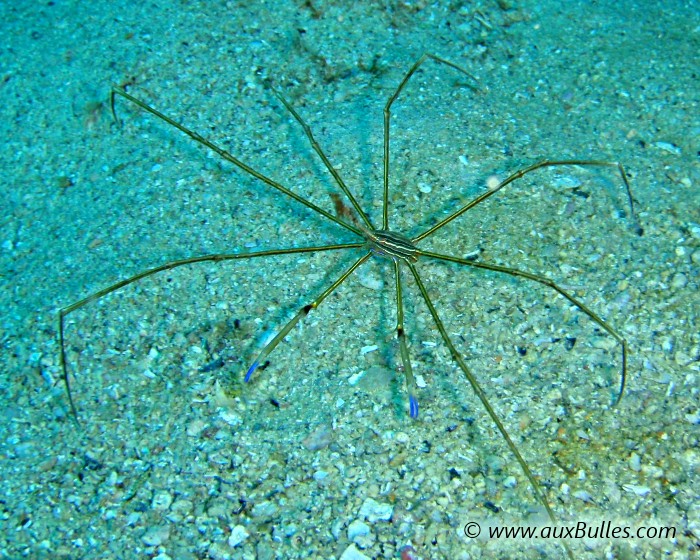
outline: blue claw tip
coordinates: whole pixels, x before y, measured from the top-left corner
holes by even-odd
[[[412,395],[409,398],[409,405],[410,415],[413,419],[418,417],[418,403],[416,398]]]
[[[247,382],[249,381],[252,375],[259,365],[259,362],[256,360],[250,367],[247,372],[245,376],[244,381]]]

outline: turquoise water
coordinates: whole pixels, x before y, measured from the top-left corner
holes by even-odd
[[[166,124],[118,99],[119,127],[109,114],[109,88],[114,83],[219,144],[256,169],[334,214],[335,185],[298,125],[266,86],[269,80],[299,112],[376,227],[382,221],[382,109],[411,65],[427,50],[457,62],[480,80],[478,93],[452,69],[428,63],[414,76],[392,109],[390,228],[414,237],[512,172],[543,158],[620,160],[627,168],[644,236],[636,236],[620,178],[613,169],[570,166],[538,171],[518,181],[420,244],[425,249],[528,271],[550,278],[607,322],[629,345],[627,392],[619,406],[611,409],[621,369],[620,346],[595,323],[552,290],[514,277],[421,260],[416,264],[446,329],[538,480],[559,521],[675,527],[677,539],[612,539],[571,545],[577,557],[689,558],[698,535],[697,280],[700,232],[697,199],[697,19],[690,3],[642,9],[632,5],[441,4],[265,5],[243,7],[233,2],[214,5],[21,4],[3,9],[4,208],[2,252],[4,435],[2,443],[4,517],[0,553],[7,557],[309,558],[398,558],[408,545],[419,558],[562,557],[559,543],[467,540],[462,529],[469,520],[486,525],[543,524],[542,510],[518,464],[457,369],[407,271],[402,275],[409,351],[418,383],[419,418],[411,421],[395,330],[396,312],[392,266],[376,259],[362,267],[287,337],[246,385],[241,379],[264,343],[301,308],[323,292],[361,253],[354,250],[186,266],[142,280],[67,316],[67,356],[80,423],[71,422],[55,341],[58,309],[143,270],[189,256],[352,242],[358,238],[221,161]]]

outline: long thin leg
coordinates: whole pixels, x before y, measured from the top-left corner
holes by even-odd
[[[418,69],[423,64],[428,60],[432,60],[436,62],[450,67],[460,72],[468,77],[476,83],[479,81],[464,69],[453,63],[430,53],[424,53],[413,65],[408,71],[394,93],[387,102],[384,109],[384,147],[383,160],[384,164],[383,179],[383,211],[382,230],[389,230],[388,211],[389,193],[390,143],[390,127],[391,107],[396,100],[410,78]],[[478,86],[470,85],[471,89],[478,90]]]
[[[277,255],[305,253],[363,247],[363,243],[352,243],[350,244],[343,244],[301,248],[279,249],[270,250],[253,253],[229,254],[214,254],[188,258],[169,262],[147,270],[115,283],[92,294],[58,311],[58,339],[60,350],[60,363],[63,380],[66,388],[69,404],[73,415],[77,422],[78,414],[72,396],[67,368],[67,363],[64,340],[65,318],[74,311],[83,307],[88,304],[139,280],[158,273],[186,265],[204,262],[213,262],[261,257]]]
[[[119,95],[130,101],[149,113],[159,118],[187,135],[198,143],[208,148],[227,161],[271,187],[320,214],[344,228],[362,237],[362,231],[354,225],[349,224],[290,190],[277,182],[239,160],[227,151],[188,128],[123,90],[113,86],[111,93],[110,102],[114,120],[119,123],[115,109],[115,96]]]
[[[553,289],[573,304],[608,333],[622,346],[622,362],[619,391],[614,403],[614,407],[621,401],[626,382],[627,356],[627,343],[625,338],[621,335],[599,316],[581,302],[548,278],[512,268],[467,260],[451,256],[424,251],[419,251],[422,256],[455,263],[481,269],[504,273],[512,276],[525,278],[539,283]]]
[[[349,200],[362,220],[369,229],[373,230],[374,228],[368,216],[362,209],[357,201],[337,171],[327,157],[316,140],[311,129],[287,100],[273,87],[272,90],[285,107],[292,115],[301,126],[311,145],[314,150],[319,156],[327,169],[331,174],[340,188]]]
[[[609,167],[615,167],[619,172],[625,187],[631,218],[635,231],[639,236],[644,233],[636,215],[630,185],[624,168],[620,163],[616,162],[593,160],[543,160],[513,173],[495,187],[483,193],[450,215],[416,237],[411,240],[415,244],[431,235],[467,211],[489,198],[507,185],[529,173],[541,168],[547,167],[571,165]]]
[[[297,313],[277,334],[262,350],[248,370],[245,376],[245,382],[248,382],[254,372],[265,359],[286,336],[296,324],[312,310],[315,309],[362,264],[367,261],[372,254],[371,252],[367,252],[350,267],[328,288],[318,297],[310,303],[302,307]]]
[[[399,342],[401,356],[409,399],[409,409],[411,418],[417,418],[419,412],[417,396],[417,388],[413,372],[409,354],[404,326],[404,318],[403,299],[400,264],[398,259],[394,259],[397,306],[397,324],[396,328],[397,338]]]
[[[429,311],[444,342],[475,393],[505,441],[510,451],[514,455],[530,484],[537,499],[544,507],[552,523],[557,524],[556,518],[538,483],[526,462],[510,437],[499,417],[494,410],[481,386],[476,378],[468,368],[462,357],[453,344],[431,300],[414,264],[407,261],[407,265],[411,271],[421,294],[428,307]],[[567,551],[570,558],[574,558],[566,543],[561,541]]]

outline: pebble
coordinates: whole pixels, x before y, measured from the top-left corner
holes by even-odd
[[[674,144],[670,142],[658,141],[653,143],[658,148],[669,153],[679,155],[682,153],[680,148]]]
[[[558,189],[573,189],[579,187],[583,182],[578,178],[570,175],[563,175],[558,177],[553,178],[551,182],[554,187]]]
[[[366,345],[368,346],[363,346],[360,350],[360,354],[363,355],[367,354],[374,351],[378,350],[378,345]]]
[[[495,455],[488,455],[485,459],[485,463],[490,472],[496,474],[500,473],[503,469],[505,462],[503,458],[499,456]]]
[[[328,475],[328,471],[319,470],[315,472],[314,471],[313,478],[318,482],[324,480]]]
[[[678,289],[683,288],[687,285],[688,281],[687,276],[683,273],[675,273],[671,281],[671,288]]]
[[[660,467],[655,465],[645,465],[641,469],[647,479],[649,478],[654,479],[659,479],[664,478],[665,474],[664,470]]]
[[[700,503],[695,503],[690,506],[687,512],[687,528],[695,534],[698,534],[698,531],[700,531]]]
[[[229,546],[234,548],[246,540],[249,536],[249,534],[243,525],[237,525],[232,528],[228,541]]]
[[[349,525],[348,530],[348,539],[354,542],[357,537],[368,535],[370,532],[370,527],[365,523],[359,520],[355,520]]]
[[[232,560],[231,550],[229,546],[225,543],[221,542],[213,542],[209,547],[207,551],[207,558],[213,560]]]
[[[24,442],[16,445],[14,449],[16,457],[20,458],[24,458],[29,457],[32,453],[34,446],[34,442]]]
[[[397,432],[394,436],[395,441],[402,444],[406,444],[410,443],[411,439],[409,435],[407,433],[403,432]]]
[[[181,499],[174,502],[167,517],[168,520],[174,523],[179,523],[187,516],[191,513],[194,507],[194,503],[188,500]]]
[[[636,453],[632,453],[629,458],[629,461],[630,467],[633,471],[638,472],[641,470],[641,460],[640,456]]]
[[[359,512],[360,516],[366,519],[372,524],[378,520],[388,521],[391,519],[393,512],[393,507],[389,504],[380,504],[371,498],[367,498],[362,505]]]
[[[591,495],[586,491],[582,490],[574,493],[573,496],[578,499],[584,502],[589,503],[593,502],[593,499]]]
[[[360,520],[355,520],[348,526],[348,539],[350,540],[362,549],[370,548],[376,540],[376,538],[367,524]]]
[[[157,526],[149,528],[143,536],[142,539],[144,543],[148,546],[158,546],[169,539],[170,533],[170,527],[166,525],[164,526]]]
[[[308,436],[303,440],[303,444],[309,451],[316,451],[324,448],[328,446],[332,439],[332,428],[327,424],[321,424]]]
[[[256,560],[274,560],[276,557],[275,553],[271,546],[267,542],[260,541],[256,546]]]
[[[252,509],[252,516],[254,517],[273,518],[277,513],[278,509],[277,505],[273,502],[269,501],[265,501],[256,504]]]
[[[623,484],[623,488],[625,491],[634,493],[639,496],[643,497],[648,495],[651,491],[650,487],[640,485],[628,484]]]
[[[341,554],[340,560],[371,560],[370,558],[359,551],[353,543]]]
[[[186,431],[187,435],[191,437],[197,437],[207,426],[206,422],[201,419],[195,419],[188,424]]]
[[[162,491],[155,494],[152,500],[151,506],[154,510],[161,511],[167,511],[170,507],[173,501],[173,497],[168,491]]]
[[[340,538],[341,531],[344,523],[341,519],[336,519],[336,520],[331,527],[331,533],[336,540]]]

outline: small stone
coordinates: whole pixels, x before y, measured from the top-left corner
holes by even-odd
[[[692,531],[694,535],[699,533],[697,532],[700,531],[700,503],[696,503],[691,505],[688,509],[687,514],[688,530]]]
[[[663,337],[661,347],[664,352],[669,354],[673,352],[674,348],[674,340],[670,337]]]
[[[371,560],[369,557],[363,554],[358,550],[354,544],[352,544],[341,554],[340,560]]]
[[[632,453],[629,458],[629,463],[630,467],[633,471],[638,472],[641,470],[641,460],[640,456],[636,453]]]
[[[148,529],[142,538],[143,542],[148,546],[158,546],[165,542],[169,539],[170,534],[170,530],[169,526],[156,526]]]
[[[317,470],[319,471],[314,472],[313,476],[314,480],[318,482],[322,481],[327,478],[329,472],[321,470]]]
[[[573,496],[578,499],[584,502],[588,503],[593,502],[593,498],[592,497],[589,493],[583,490],[574,493]]]
[[[623,484],[623,488],[625,491],[634,493],[639,496],[643,497],[648,495],[651,491],[650,487],[640,485],[628,484]]]
[[[683,273],[675,273],[671,281],[671,288],[678,289],[683,288],[687,285],[688,281],[687,276]]]
[[[375,543],[376,538],[367,524],[359,520],[354,520],[348,528],[348,539],[350,540],[363,550],[369,548]]]
[[[354,542],[357,537],[368,535],[370,532],[370,527],[365,523],[359,520],[355,520],[349,525],[348,530],[348,539]]]
[[[303,440],[303,444],[309,451],[316,451],[324,448],[328,446],[332,439],[332,428],[327,424],[321,424],[308,436]]]
[[[366,345],[368,346],[363,346],[360,350],[360,354],[363,355],[367,354],[374,351],[378,350],[378,345]]]
[[[504,479],[503,483],[504,487],[508,488],[512,488],[516,487],[517,483],[517,479],[513,476],[509,476]]]
[[[213,560],[232,560],[231,549],[227,544],[223,542],[215,542],[210,545],[207,551],[207,558]]]
[[[663,478],[665,474],[664,470],[660,467],[655,465],[644,465],[641,470],[645,476],[645,479],[659,479]]]
[[[375,523],[378,520],[388,521],[391,519],[393,512],[393,506],[386,504],[380,504],[371,498],[367,498],[362,505],[359,512],[360,516],[366,519],[371,523]]]
[[[167,511],[170,507],[173,501],[173,497],[169,492],[165,491],[161,491],[156,493],[153,498],[151,506],[154,509],[158,511]]]
[[[341,531],[343,526],[343,522],[341,519],[337,519],[333,524],[331,527],[331,533],[336,540],[340,539]]]
[[[237,525],[232,528],[228,541],[229,546],[234,548],[246,540],[249,536],[249,534],[243,525]]]
[[[395,441],[402,444],[407,444],[411,441],[410,437],[407,433],[403,432],[397,432],[394,437]]]
[[[672,154],[679,155],[682,153],[680,148],[676,145],[670,142],[658,141],[653,144],[658,148],[662,150]]]
[[[552,179],[552,184],[555,188],[562,189],[574,189],[580,186],[582,183],[581,179],[571,175],[562,175]]]
[[[173,503],[170,509],[170,511],[166,517],[168,520],[174,523],[179,523],[184,519],[192,512],[194,505],[192,501],[181,499],[183,500],[178,500]]]
[[[270,545],[264,541],[260,541],[256,546],[256,560],[273,560],[276,556],[274,551]]]
[[[252,516],[255,517],[270,518],[274,517],[277,513],[278,509],[277,505],[273,502],[269,501],[265,501],[256,504],[252,509]]]
[[[187,435],[191,437],[197,437],[205,428],[207,424],[204,420],[200,419],[196,419],[188,424],[186,431]]]

